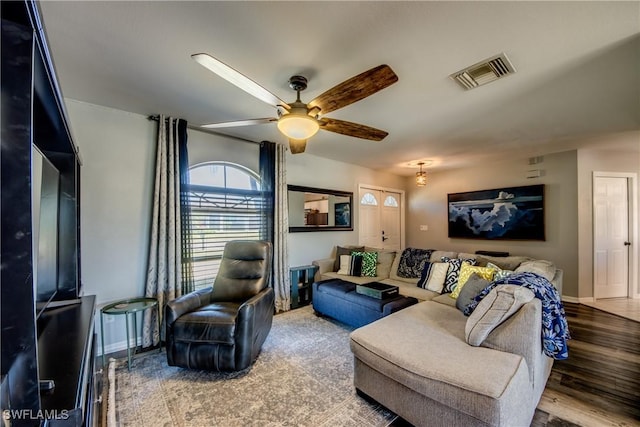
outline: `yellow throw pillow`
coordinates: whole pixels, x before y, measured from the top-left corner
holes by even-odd
[[[492,281],[496,271],[495,269],[487,267],[473,266],[466,263],[463,263],[461,267],[457,287],[450,293],[451,298],[457,299],[460,293],[460,291],[466,283],[472,274],[476,274],[482,278],[491,282]]]

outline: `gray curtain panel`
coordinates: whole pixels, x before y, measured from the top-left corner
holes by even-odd
[[[276,311],[288,311],[291,306],[289,265],[288,246],[288,208],[286,170],[286,146],[279,144],[276,145],[275,178],[274,225],[274,235],[273,246],[274,250],[273,271],[273,286],[275,294],[275,305]]]
[[[182,228],[183,218],[181,210],[181,164],[188,165],[187,159],[180,159],[181,152],[186,158],[186,121],[170,118],[160,115],[158,122],[155,183],[154,188],[152,219],[145,296],[158,298],[158,312],[146,310],[144,314],[143,331],[143,348],[158,344],[161,337],[156,316],[162,316],[164,306],[166,302],[182,295],[184,291],[182,281],[183,275],[182,250]],[[184,150],[179,149],[182,143]],[[183,170],[185,175],[189,172]]]

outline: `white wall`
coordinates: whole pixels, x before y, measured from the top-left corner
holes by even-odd
[[[139,115],[66,99],[66,104],[74,139],[79,148],[82,161],[81,176],[81,271],[84,294],[96,294],[98,306],[119,299],[143,296],[145,284],[155,157],[154,141],[156,124]],[[108,352],[122,349],[126,340],[124,319],[120,316],[105,316],[105,344]],[[96,330],[100,330],[98,322]]]
[[[579,298],[588,300],[593,297],[593,199],[592,195],[593,187],[593,171],[636,173],[640,180],[640,152],[626,151],[616,151],[596,147],[578,150],[578,186],[579,208]],[[631,237],[632,244],[631,261],[636,260],[636,267],[632,274],[632,287],[635,297],[640,297],[640,291],[638,287],[638,277],[640,273],[640,268],[638,260],[638,223],[632,231],[637,235]],[[640,144],[640,131],[624,136],[634,143]],[[604,147],[607,141],[605,137],[602,142]],[[640,204],[640,188],[637,197]],[[640,187],[640,182],[636,185]]]
[[[215,160],[232,162],[243,166],[258,174],[259,163],[259,145],[239,140],[232,139],[190,129],[188,132],[188,146],[189,164],[192,166],[197,164]]]
[[[86,294],[96,294],[98,303],[142,295],[146,274],[146,262],[151,210],[151,197],[153,186],[153,170],[155,162],[155,152],[154,141],[156,124],[139,115],[70,100],[66,100],[72,130],[82,158],[81,179],[81,252],[83,288]]]
[[[564,270],[563,295],[578,296],[578,248],[577,195],[577,152],[572,151],[544,156],[544,161],[538,165],[530,166],[527,158],[516,158],[498,163],[485,162],[474,167],[428,174],[426,187],[419,188],[415,186],[413,177],[407,180],[408,195],[407,246],[438,249],[472,253],[479,250],[507,251],[514,255],[524,255],[553,261],[558,267]],[[528,185],[545,184],[545,241],[521,241],[458,239],[449,239],[448,234],[448,219],[447,194],[451,193]],[[527,173],[531,168],[544,170],[542,178],[526,179]],[[428,225],[428,231],[420,231],[420,225]]]

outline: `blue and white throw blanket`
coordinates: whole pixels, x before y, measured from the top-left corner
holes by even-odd
[[[566,320],[564,308],[557,291],[553,285],[546,279],[534,273],[525,272],[523,273],[516,273],[498,281],[494,281],[475,297],[474,301],[465,308],[464,314],[468,316],[474,311],[480,301],[496,286],[506,284],[516,285],[525,287],[531,290],[542,303],[542,344],[544,353],[551,358],[558,360],[563,360],[568,358],[568,349],[567,342],[570,338],[569,328]]]

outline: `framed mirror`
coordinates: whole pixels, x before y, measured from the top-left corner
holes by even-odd
[[[288,185],[289,232],[330,231],[353,231],[352,207],[353,193],[349,192],[292,185]]]

